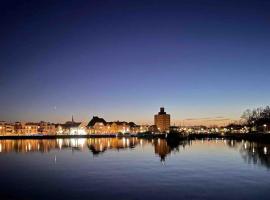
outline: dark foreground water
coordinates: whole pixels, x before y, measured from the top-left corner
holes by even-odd
[[[0,140],[0,199],[47,199],[116,199],[120,200],[139,199],[260,199],[270,199],[270,145],[261,144],[242,141],[238,142],[226,140],[199,140],[170,143],[160,139],[148,140],[133,138],[110,139],[104,138],[100,139],[68,139],[46,140]]]

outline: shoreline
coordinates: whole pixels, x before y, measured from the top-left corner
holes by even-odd
[[[214,134],[195,134],[183,135],[171,136],[170,138],[169,133],[167,138],[165,134],[141,135],[126,135],[128,136],[120,135],[121,136],[114,134],[113,136],[112,134],[108,135],[104,134],[105,135],[16,135],[0,136],[0,140],[10,140],[31,139],[36,139],[40,140],[45,139],[62,139],[83,138],[111,138],[136,137],[142,139],[153,139],[157,138],[169,140],[185,140],[206,139],[219,139],[240,140],[245,140],[257,142],[270,143],[270,134],[260,133],[256,133],[234,134],[227,134],[223,135],[218,133]]]
[[[20,139],[62,139],[79,138],[115,138],[118,136],[116,135],[10,135],[8,136],[0,136],[0,140],[13,139],[15,140]]]

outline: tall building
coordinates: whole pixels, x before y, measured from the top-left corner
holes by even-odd
[[[155,125],[157,128],[159,132],[168,132],[170,127],[170,115],[168,114],[166,114],[165,110],[164,112],[164,107],[161,107],[160,110],[160,112],[154,116],[154,119]]]

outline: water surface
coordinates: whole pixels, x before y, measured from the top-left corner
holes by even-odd
[[[77,139],[37,140],[0,140],[0,187],[0,199],[112,199],[124,200],[129,199],[270,199],[270,145],[242,141],[224,140],[195,140],[169,143],[162,139],[148,140],[133,138],[104,138],[90,139],[81,138]]]

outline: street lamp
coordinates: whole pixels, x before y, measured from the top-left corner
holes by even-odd
[[[264,131],[267,132],[267,125],[266,124],[262,125],[264,126]]]

